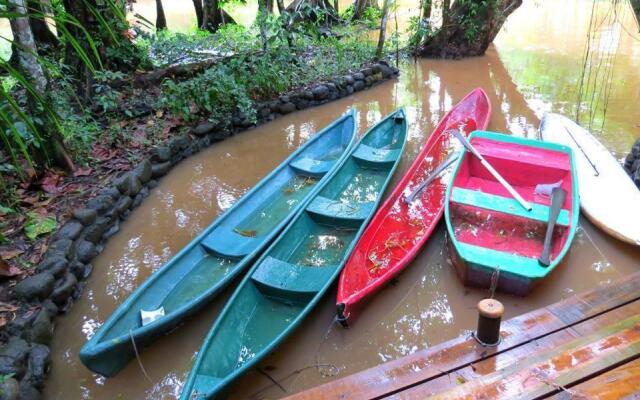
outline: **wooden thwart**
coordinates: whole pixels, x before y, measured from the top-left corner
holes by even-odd
[[[638,300],[640,296],[640,272],[609,285],[583,294],[579,294],[558,303],[527,313],[504,322],[501,330],[502,342],[496,348],[484,348],[472,338],[463,336],[404,357],[334,381],[291,396],[290,399],[377,399],[400,393],[414,387],[442,377],[448,380],[448,375],[494,357],[566,329],[565,334],[575,333],[574,326]],[[628,346],[630,353],[624,353],[624,362],[634,351],[637,355],[640,351],[635,342]],[[605,363],[612,364],[604,359]]]

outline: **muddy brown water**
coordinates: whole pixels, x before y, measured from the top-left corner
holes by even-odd
[[[332,103],[289,115],[221,142],[179,164],[132,214],[93,263],[95,268],[82,295],[68,314],[57,319],[56,332],[52,346],[54,367],[45,387],[45,399],[176,399],[198,348],[232,289],[175,331],[144,350],[140,360],[146,370],[148,378],[134,359],[117,377],[105,379],[87,370],[78,359],[78,350],[110,313],[146,278],[306,139],[351,107],[357,108],[360,133],[397,107],[405,105],[410,123],[409,142],[395,181],[410,164],[438,119],[470,90],[479,85],[488,92],[494,109],[489,129],[534,137],[543,110],[564,111],[570,102],[583,49],[588,14],[581,11],[590,1],[568,1],[566,9],[551,5],[554,1],[530,2],[517,11],[486,56],[458,61],[421,60],[403,65],[400,78]],[[232,386],[230,399],[273,399],[415,352],[472,330],[476,319],[475,303],[486,295],[486,291],[462,287],[444,251],[444,228],[441,224],[424,250],[399,278],[375,297],[352,328],[346,331],[334,323],[335,285],[297,331],[272,354],[258,365],[282,386],[280,388],[257,370],[249,373]],[[548,279],[526,299],[497,294],[505,306],[508,318],[626,276],[640,269],[640,250],[615,241],[581,218],[580,228],[567,258]],[[615,66],[621,82],[613,85],[611,126],[598,136],[620,158],[638,133],[640,46],[637,41],[625,37]]]

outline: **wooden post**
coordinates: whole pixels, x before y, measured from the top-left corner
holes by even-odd
[[[478,342],[484,346],[495,346],[499,344],[500,340],[500,329],[501,319],[504,313],[504,306],[498,301],[494,299],[484,299],[479,302],[477,306],[479,314],[477,328],[474,337]]]

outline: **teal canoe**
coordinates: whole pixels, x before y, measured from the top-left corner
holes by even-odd
[[[580,208],[579,203],[578,181],[573,151],[567,146],[485,131],[474,131],[469,138],[472,145],[481,154],[531,207],[528,211],[506,190],[477,158],[467,151],[460,157],[451,183],[447,191],[445,205],[445,216],[448,232],[448,243],[453,264],[465,285],[488,288],[492,286],[504,292],[522,296],[526,295],[558,266],[569,250],[577,228]],[[542,257],[549,219],[554,201],[551,195],[554,187],[566,193],[565,197],[557,200],[557,217],[550,233],[549,257]]]
[[[205,305],[252,262],[268,245],[315,192],[320,189],[335,169],[341,165],[355,142],[356,123],[354,111],[350,111],[317,134],[293,153],[279,166],[262,180],[166,264],[153,274],[119,306],[80,351],[80,359],[90,369],[105,376],[112,376],[121,370],[135,354],[132,341],[139,349],[174,328],[187,317]]]
[[[197,358],[182,393],[181,400],[209,399],[220,395],[231,382],[267,355],[291,333],[313,309],[338,274],[377,207],[384,191],[398,163],[406,142],[407,126],[404,110],[400,110],[387,117],[367,132],[331,176],[322,189],[305,203],[292,222],[260,258],[245,277],[221,313],[198,353]]]

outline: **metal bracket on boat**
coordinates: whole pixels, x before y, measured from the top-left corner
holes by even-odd
[[[141,320],[142,326],[145,326],[164,316],[165,316],[165,312],[164,307],[161,306],[161,307],[155,310],[145,311],[147,310],[140,310]]]

